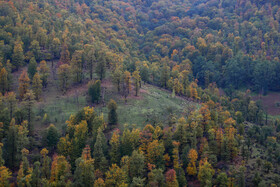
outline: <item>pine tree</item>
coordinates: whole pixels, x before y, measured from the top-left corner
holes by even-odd
[[[188,175],[195,176],[197,174],[196,163],[198,156],[197,151],[195,149],[191,149],[189,152],[188,157],[190,160],[189,165],[188,163],[187,171]]]
[[[137,177],[141,178],[144,177],[145,169],[145,158],[143,154],[135,150],[132,154],[129,160],[129,175],[130,179],[134,179],[132,178]]]
[[[120,160],[120,139],[119,130],[115,130],[112,136],[110,141],[111,149],[110,151],[111,163],[116,163],[118,164]]]
[[[34,101],[35,97],[32,91],[28,91],[24,96],[23,101],[24,110],[26,111],[27,115],[28,125],[29,135],[32,135],[33,133],[33,125],[32,121],[33,117],[33,112],[32,108],[33,110]]]
[[[51,173],[50,184],[54,186],[66,186],[67,182],[68,183],[71,176],[71,170],[70,172],[71,167],[64,156],[55,156],[52,163],[51,169]]]
[[[102,81],[98,80],[94,82],[92,81],[90,81],[88,85],[88,93],[91,99],[92,103],[99,103],[100,98],[101,94],[101,82]]]
[[[18,70],[19,67],[23,65],[24,61],[24,56],[23,51],[22,44],[21,40],[17,40],[14,47],[13,51],[12,60],[13,69]]]
[[[37,161],[34,163],[33,173],[32,171],[31,179],[31,183],[30,181],[31,186],[41,186],[41,179],[42,181],[41,176],[41,172],[40,167],[41,163]]]
[[[37,73],[36,73],[33,78],[32,83],[33,92],[36,100],[38,101],[40,98],[42,91],[42,81],[39,74]]]
[[[48,127],[47,132],[47,137],[46,135],[47,144],[50,149],[50,150],[54,150],[56,146],[59,139],[59,134],[57,128],[52,124]]]
[[[67,63],[70,63],[70,53],[68,49],[68,47],[66,43],[63,43],[62,48],[62,50],[60,56],[60,62],[65,63],[63,64]]]
[[[42,81],[42,85],[45,87],[47,86],[48,82],[48,78],[50,73],[50,69],[47,64],[46,61],[44,61],[44,60],[40,62],[38,69],[38,71],[40,75],[40,77]]]
[[[9,181],[12,176],[12,172],[8,169],[10,168],[6,168],[5,166],[1,166],[0,169],[0,186],[7,187],[5,186],[10,186],[10,182]]]
[[[60,88],[64,94],[65,94],[69,87],[70,83],[71,74],[70,70],[70,66],[68,64],[64,64],[60,66],[59,65],[58,72],[58,76]]]
[[[14,115],[15,109],[16,111],[16,106],[17,102],[16,95],[14,92],[10,92],[5,95],[8,107],[8,109],[10,116],[10,118],[11,120]]]
[[[81,50],[77,50],[73,53],[71,61],[71,70],[74,76],[73,77],[75,82],[77,83],[81,83],[83,79],[83,51]]]
[[[138,69],[134,71],[132,76],[133,76],[135,83],[134,81],[135,87],[135,96],[138,96],[140,86],[141,80],[140,73]]]
[[[5,162],[2,156],[3,156],[3,152],[2,149],[3,145],[4,144],[0,143],[0,167],[2,167],[3,166]]]
[[[26,71],[23,71],[21,75],[20,74],[19,83],[19,93],[20,99],[23,99],[25,94],[26,94],[30,85],[30,80],[28,76]]]
[[[97,55],[97,60],[96,73],[98,74],[99,78],[101,81],[105,78],[106,70],[106,59],[105,55],[107,55],[103,52],[98,52]]]
[[[42,157],[42,170],[41,168],[42,173],[42,177],[46,179],[49,179],[50,175],[50,167],[51,159],[46,155],[50,152],[45,148],[43,148],[40,152],[40,153]]]
[[[123,170],[116,165],[117,164],[112,164],[112,165],[106,173],[106,178],[105,182],[107,186],[117,186],[126,185],[127,181],[127,180],[124,170]]]
[[[91,187],[94,182],[95,177],[94,174],[94,159],[92,159],[90,155],[91,155],[89,146],[87,145],[84,149],[81,157],[76,160],[76,169],[74,173],[74,186],[80,186]]]
[[[109,103],[108,104],[108,112],[109,110],[108,117],[108,123],[110,126],[115,125],[118,123],[117,107],[117,105],[115,101],[111,99]]]
[[[207,187],[211,187],[212,185],[212,178],[215,172],[215,171],[212,167],[210,163],[209,164],[207,160],[203,161],[200,161],[203,163],[200,163],[198,175],[198,178],[200,182],[201,186]]]
[[[125,103],[127,102],[127,98],[130,92],[131,86],[131,73],[129,71],[125,71],[124,73],[123,80],[123,95],[125,99]]]
[[[32,57],[29,62],[28,69],[28,74],[30,79],[32,80],[37,71],[37,63],[34,57]]]
[[[106,163],[106,157],[105,159],[103,147],[104,143],[103,141],[104,141],[103,137],[104,135],[101,128],[100,129],[99,127],[98,132],[95,144],[94,146],[93,157],[95,161],[94,160],[94,165],[96,169],[100,169],[101,171],[102,167],[102,161],[104,164],[104,160]]]
[[[18,145],[18,137],[17,128],[15,124],[15,120],[13,118],[12,120],[9,127],[7,134],[6,140],[4,146],[6,155],[5,156],[6,166],[7,164],[8,168],[15,169],[18,165],[19,158]]]
[[[3,95],[4,95],[6,91],[8,91],[9,86],[8,77],[8,73],[4,67],[3,67],[0,72],[0,90]]]
[[[166,183],[167,187],[177,187],[179,186],[178,182],[176,178],[176,171],[173,169],[171,169],[167,171],[165,175],[166,179]]]

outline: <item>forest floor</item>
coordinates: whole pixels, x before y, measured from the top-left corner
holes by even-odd
[[[280,115],[280,93],[278,92],[269,92],[268,94],[264,96],[260,95],[254,96],[253,99],[256,100],[260,100],[263,106],[264,110],[266,110],[271,117],[275,117]]]

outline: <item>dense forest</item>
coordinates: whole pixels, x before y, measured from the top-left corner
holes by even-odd
[[[123,186],[137,187],[148,186],[170,187],[199,186],[205,187],[216,186],[226,187],[263,186],[275,187],[280,184],[280,114],[270,115],[268,106],[259,99],[280,91],[280,0],[97,0],[0,0],[0,186],[92,186],[96,187]],[[272,104],[279,108],[280,100]]]

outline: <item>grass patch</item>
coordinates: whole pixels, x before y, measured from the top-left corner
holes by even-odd
[[[141,128],[148,124],[161,123],[166,125],[171,118],[171,116],[181,117],[182,116],[186,116],[190,111],[198,108],[199,104],[192,102],[180,97],[171,97],[171,93],[165,90],[147,84],[142,86],[140,96],[135,98],[133,89],[126,104],[125,103],[123,97],[116,92],[110,81],[106,88],[106,92],[104,100],[107,104],[111,98],[117,102],[118,107],[117,111],[120,125],[119,128],[123,129],[124,125],[135,126]],[[56,94],[54,89],[44,98],[45,102],[39,103],[36,106],[34,111],[37,118],[37,129],[45,128],[47,126],[51,123],[55,124],[60,130],[65,125],[65,121],[69,119],[70,115],[76,113],[84,107],[90,105],[87,100],[86,95],[87,90],[84,87],[83,91],[79,92],[79,94],[68,94],[68,96],[59,96],[58,90]],[[103,114],[106,121],[108,112],[107,107],[102,104],[99,104],[94,107],[98,114],[104,113]],[[41,122],[45,113],[49,116],[49,122],[45,125]]]

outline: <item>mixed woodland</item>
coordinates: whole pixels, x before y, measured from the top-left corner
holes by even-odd
[[[272,92],[280,92],[280,0],[0,0],[0,186],[92,186],[96,187],[127,186],[135,187],[150,186],[169,187],[200,186],[204,187],[217,186],[225,187],[264,186],[275,187],[280,184],[280,118],[269,114],[266,107],[257,98]],[[149,115],[146,124],[141,123],[131,117],[132,124],[120,119],[123,116],[130,117],[131,111],[119,109],[130,106],[133,101],[136,112],[146,94],[154,92],[155,88],[157,92],[150,102],[165,103],[157,96],[162,94],[165,99],[177,99],[189,103],[186,109],[173,110],[167,106],[158,109],[169,112],[159,115]],[[37,111],[42,102],[47,105],[53,99],[70,98],[80,88],[84,90],[85,105],[70,113],[62,125],[42,107]],[[280,102],[275,104],[280,108]]]

